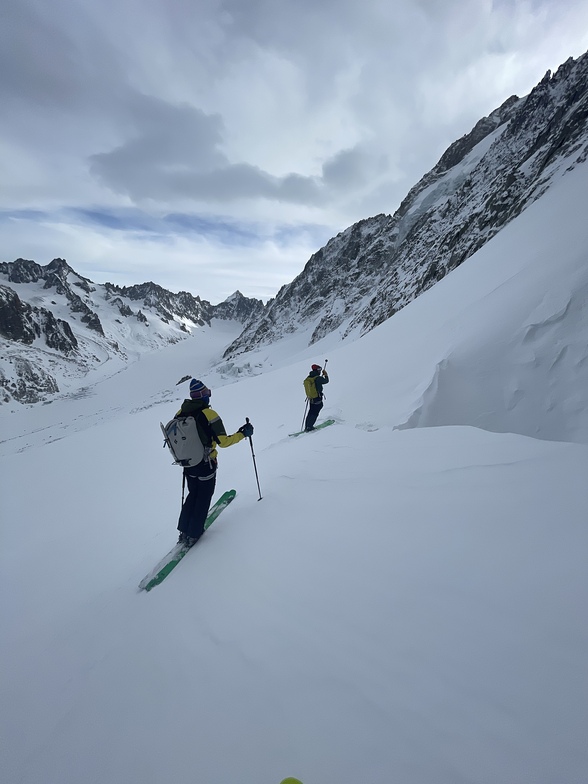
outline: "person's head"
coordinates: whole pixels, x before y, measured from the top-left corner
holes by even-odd
[[[190,395],[191,399],[196,400],[202,400],[206,404],[208,404],[211,395],[211,391],[204,383],[197,379],[192,379],[190,383]]]
[[[315,371],[320,372],[322,368],[321,367],[321,366],[316,364],[312,364],[311,369],[313,371]]]

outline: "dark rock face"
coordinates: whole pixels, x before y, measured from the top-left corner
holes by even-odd
[[[12,262],[0,262],[0,273],[6,276],[8,282],[17,283],[23,283],[36,282],[43,278],[44,268],[32,261],[20,258]]]
[[[21,301],[17,294],[8,287],[0,286],[0,336],[10,340],[31,345],[36,338],[44,337],[47,346],[68,355],[77,349],[78,343],[68,323],[60,319],[56,319],[51,312],[43,308],[35,307]]]
[[[204,300],[185,291],[181,291],[175,294],[152,282],[148,282],[139,285],[119,287],[107,282],[106,287],[109,297],[114,297],[120,301],[122,297],[154,309],[162,319],[167,322],[172,321],[175,315],[188,320],[199,326],[209,325],[212,318],[218,318],[224,320],[237,320],[244,324],[253,316],[258,315],[263,311],[263,304],[261,300],[245,297],[237,291],[223,302],[217,305],[211,305],[208,301]]]
[[[132,301],[140,303],[145,307],[153,308],[166,323],[172,321],[175,315],[189,320],[200,327],[210,322],[212,305],[187,292],[173,293],[152,282],[147,282],[137,285],[120,287],[110,283],[105,284],[109,296],[122,297]],[[144,314],[140,315],[145,318]]]
[[[235,320],[244,324],[248,323],[251,319],[258,317],[263,311],[264,306],[261,300],[251,298],[247,298],[239,291],[237,291],[223,302],[215,306],[212,306],[211,317],[227,320]]]
[[[118,309],[121,316],[128,317],[134,315],[132,310],[129,306],[124,303],[120,297],[116,297],[112,302],[112,304],[117,306]]]
[[[0,370],[0,402],[8,403],[12,398],[26,404],[38,402],[60,391],[54,377],[41,368],[37,367],[25,359],[15,358],[12,362],[15,371],[13,379],[7,379],[4,373]]]
[[[575,61],[571,58],[552,76],[550,71],[525,99],[513,96],[448,148],[435,167],[412,188],[394,215],[380,215],[360,221],[335,237],[310,258],[301,274],[291,284],[284,286],[225,352],[227,359],[312,324],[311,344],[333,331],[340,330],[342,339],[354,331],[363,334],[384,321],[471,256],[549,187],[554,176],[560,176],[588,157],[588,54]]]
[[[10,340],[31,344],[40,333],[40,329],[32,316],[32,308],[21,301],[15,292],[4,286],[0,286],[0,335]]]

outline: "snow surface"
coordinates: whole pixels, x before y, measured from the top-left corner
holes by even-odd
[[[236,367],[216,362],[228,337],[213,329],[154,353],[71,399],[0,415],[2,649],[2,781],[18,784],[276,784],[290,774],[309,784],[585,784],[588,768],[587,484],[588,286],[588,169],[585,164],[567,175],[467,262],[366,337],[337,347],[334,335],[309,350],[298,335],[250,356],[258,375],[241,379]],[[182,479],[162,446],[158,423],[171,417],[188,388],[174,384],[188,372],[201,377],[213,388],[212,402],[231,433],[249,416],[256,428],[253,440],[263,498],[259,500],[248,442],[221,451],[217,495],[234,486],[238,497],[166,581],[147,595],[136,585],[175,541]],[[331,378],[321,419],[335,417],[334,426],[293,440],[305,410],[302,380],[312,362],[328,359]]]

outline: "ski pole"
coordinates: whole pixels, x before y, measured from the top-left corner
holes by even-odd
[[[325,359],[323,367],[323,376],[325,375],[326,371],[326,367],[328,360],[329,359]],[[323,393],[323,397],[326,401],[327,396]]]
[[[184,497],[185,489],[186,479],[184,471],[182,471],[182,508],[184,504]]]
[[[304,424],[306,419],[307,409],[309,404],[309,400],[307,396],[306,400],[303,418],[301,426],[301,430],[305,429],[304,428]]]
[[[258,501],[262,500],[262,496],[260,486],[256,462],[253,446],[252,440],[252,436],[248,436],[249,439],[251,450],[255,473],[259,495]],[[246,422],[248,425],[250,421],[248,417],[246,417]]]

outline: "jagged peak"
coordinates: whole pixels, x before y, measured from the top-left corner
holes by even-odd
[[[48,271],[63,270],[69,272],[75,272],[71,267],[66,260],[58,257],[59,258],[55,258],[44,267]]]
[[[237,301],[241,299],[244,299],[244,295],[238,290],[236,290],[223,301],[225,303],[231,303]]]

